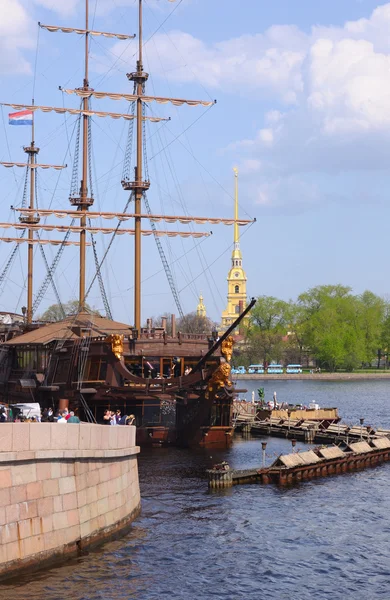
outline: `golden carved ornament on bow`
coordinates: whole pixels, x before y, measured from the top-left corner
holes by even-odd
[[[232,336],[228,336],[222,343],[221,348],[222,353],[224,356],[227,362],[230,363],[232,356],[234,343],[234,339]]]
[[[217,389],[223,387],[231,387],[232,383],[230,380],[231,366],[226,362],[222,363],[219,366],[213,374],[208,385],[208,389],[210,392],[215,388]]]
[[[124,335],[122,334],[112,334],[108,336],[107,335],[106,341],[111,343],[111,348],[113,353],[118,360],[121,360],[123,355],[123,345]]]

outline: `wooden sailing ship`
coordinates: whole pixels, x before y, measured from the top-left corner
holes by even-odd
[[[3,401],[10,403],[31,400],[56,408],[67,405],[78,410],[81,418],[101,422],[105,410],[120,410],[122,415],[132,413],[136,417],[138,444],[227,445],[231,442],[233,386],[229,378],[233,339],[231,335],[253,305],[253,300],[220,339],[215,331],[208,334],[184,334],[176,330],[174,315],[169,334],[166,322],[155,328],[149,320],[145,328],[141,324],[141,235],[154,235],[157,241],[161,234],[201,237],[208,234],[189,231],[158,231],[154,224],[159,221],[190,223],[219,223],[245,225],[252,221],[246,220],[199,217],[155,215],[151,213],[146,195],[151,183],[143,174],[144,123],[147,119],[158,122],[163,119],[146,115],[146,108],[150,102],[208,106],[214,102],[147,96],[145,89],[148,76],[143,67],[142,0],[138,0],[138,57],[136,71],[126,75],[133,84],[133,94],[119,94],[95,91],[89,86],[88,61],[90,36],[97,35],[126,39],[134,36],[94,31],[89,27],[88,4],[85,0],[85,28],[77,29],[40,24],[41,28],[51,31],[75,32],[85,36],[85,74],[82,88],[62,91],[82,98],[81,109],[19,104],[7,104],[17,110],[52,111],[77,115],[82,127],[81,182],[79,190],[72,189],[70,197],[71,210],[52,210],[37,208],[34,204],[34,176],[37,168],[51,166],[37,164],[33,125],[31,143],[25,150],[29,158],[27,163],[2,163],[6,166],[24,166],[30,174],[30,206],[19,208],[19,222],[10,225],[23,232],[19,238],[0,238],[20,244],[25,240],[28,246],[28,272],[25,332],[2,344],[0,358],[0,389]],[[120,233],[134,235],[134,326],[113,321],[109,309],[105,318],[86,310],[87,289],[86,284],[86,261],[87,237],[100,233],[116,234],[121,223],[130,219],[135,223],[132,229],[120,229]],[[136,123],[136,162],[133,176],[125,176],[122,181],[123,189],[130,192],[129,200],[123,213],[95,212],[90,210],[94,202],[89,169],[91,116],[122,118]],[[65,244],[78,243],[80,250],[78,313],[57,322],[39,326],[33,322],[33,245],[47,243]],[[125,99],[134,107],[134,113],[122,114],[91,110],[89,103],[91,96],[99,98]],[[99,216],[118,220],[120,224],[113,228],[91,227],[89,219]],[[73,219],[70,225],[41,225],[40,220],[42,216],[67,217]],[[50,241],[34,235],[42,230],[66,232],[65,241]],[[70,234],[79,234],[79,242],[69,242]],[[141,228],[145,218],[150,221],[152,229]],[[134,202],[134,212],[126,211],[131,198]],[[102,279],[100,262],[96,261],[98,278]],[[60,170],[63,165],[52,165]]]

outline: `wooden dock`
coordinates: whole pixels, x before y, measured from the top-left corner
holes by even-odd
[[[230,487],[234,485],[254,483],[259,484],[275,484],[283,486],[292,485],[315,478],[341,474],[351,471],[373,467],[390,460],[390,439],[386,436],[374,437],[368,441],[361,441],[345,444],[343,448],[339,446],[321,447],[306,451],[300,451],[285,455],[280,455],[271,466],[254,469],[239,470],[231,469],[225,462],[207,471],[209,489],[220,489]]]
[[[364,426],[363,424],[347,425],[340,422],[336,424],[330,424],[325,421],[319,421],[300,419],[287,419],[271,418],[264,420],[255,420],[239,424],[243,431],[252,433],[251,435],[283,437],[289,439],[294,439],[309,443],[317,443],[338,444],[341,442],[348,444],[350,442],[368,440],[378,437],[385,437],[390,436],[390,430],[384,429],[375,429],[370,426]],[[239,431],[239,426],[235,428]]]

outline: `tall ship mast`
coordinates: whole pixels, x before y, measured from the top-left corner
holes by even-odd
[[[84,419],[100,422],[106,410],[120,410],[123,415],[133,413],[136,418],[139,443],[150,444],[177,443],[183,445],[226,445],[231,441],[233,388],[230,378],[233,339],[230,335],[253,306],[253,300],[219,339],[216,332],[201,334],[186,334],[176,331],[174,314],[169,329],[166,318],[160,327],[154,327],[150,319],[142,328],[141,293],[142,235],[155,237],[178,309],[182,316],[179,298],[159,239],[161,235],[189,237],[204,237],[209,233],[189,231],[159,231],[154,224],[159,221],[189,223],[222,223],[232,225],[236,229],[253,221],[238,219],[237,210],[234,219],[152,214],[147,197],[150,182],[144,170],[145,121],[159,122],[167,119],[146,114],[149,103],[200,106],[211,106],[215,101],[190,100],[146,95],[146,84],[148,77],[143,64],[143,0],[138,0],[138,55],[135,71],[126,75],[133,84],[132,94],[96,91],[89,85],[89,40],[94,35],[127,39],[135,36],[91,30],[89,23],[89,1],[85,0],[85,27],[81,29],[39,23],[41,28],[51,32],[76,33],[85,37],[83,86],[75,89],[60,88],[65,94],[78,96],[82,101],[79,109],[31,104],[4,104],[18,111],[68,113],[78,118],[81,143],[81,179],[77,190],[78,150],[73,167],[70,200],[72,208],[58,210],[37,208],[34,203],[34,178],[37,149],[33,138],[28,149],[29,161],[26,165],[30,172],[30,206],[14,209],[21,214],[18,222],[10,225],[28,234],[27,332],[3,343],[0,365],[3,401],[10,403],[33,397],[44,406],[72,406]],[[70,235],[79,234],[79,293],[77,313],[57,322],[36,328],[33,323],[33,253],[34,232],[59,230],[66,233],[63,245],[68,244]],[[96,117],[123,119],[135,124],[136,145],[134,175],[127,169],[120,184],[130,195],[123,212],[91,211],[94,202],[90,164],[91,117]],[[96,275],[104,298],[105,293],[101,267],[104,261],[97,258],[94,234],[105,233],[115,237],[118,231],[134,236],[134,324],[128,325],[114,321],[106,301],[106,319],[88,311],[86,302],[92,283],[87,289],[86,276],[87,245],[91,245],[94,252]],[[91,97],[128,101],[133,109],[128,114],[92,110],[90,102]],[[119,220],[116,227],[92,227],[89,220],[95,217]],[[43,217],[70,217],[70,225],[41,224],[39,220]],[[133,229],[122,228],[121,223],[133,219]],[[48,271],[48,276],[52,276],[58,253]],[[134,212],[127,211],[130,201],[134,201]],[[150,221],[151,229],[144,229],[145,218]],[[42,295],[42,285],[37,296]]]

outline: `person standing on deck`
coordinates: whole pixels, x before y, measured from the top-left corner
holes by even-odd
[[[80,423],[80,419],[75,415],[73,411],[71,411],[70,414],[69,419],[68,417],[67,423]]]

